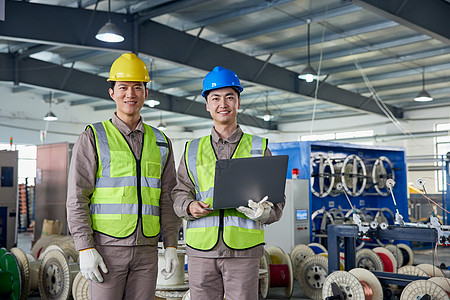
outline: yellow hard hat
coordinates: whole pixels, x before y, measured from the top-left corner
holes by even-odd
[[[147,67],[143,61],[133,53],[124,53],[118,58],[114,62],[111,67],[110,71],[110,75],[107,81],[128,81],[145,82],[149,82],[150,79]]]

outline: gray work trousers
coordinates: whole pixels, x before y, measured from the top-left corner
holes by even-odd
[[[188,257],[188,267],[190,295],[190,300],[223,300],[225,294],[226,300],[258,300],[259,261],[260,263],[260,258],[210,258]]]
[[[135,299],[155,299],[155,293],[158,269],[158,254],[156,246],[96,246],[96,248],[103,258],[108,270],[106,274],[102,273],[104,281],[101,283],[90,281],[90,299],[94,300]]]

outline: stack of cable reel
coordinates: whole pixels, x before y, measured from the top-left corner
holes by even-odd
[[[259,280],[261,294],[264,299],[268,297],[270,293],[270,288],[283,288],[287,298],[291,297],[293,292],[294,276],[291,257],[285,253],[282,249],[277,246],[270,246],[265,249],[265,253],[260,261],[260,269],[267,267],[267,272],[262,271],[267,275],[260,278],[260,282]]]
[[[336,271],[330,274],[325,280],[322,290],[322,296],[324,300],[329,297],[335,299],[354,299],[361,300],[365,299],[376,300],[383,300],[383,290],[381,284],[373,273],[363,268],[355,268],[348,272],[344,271]]]
[[[53,244],[52,247],[48,247],[41,255],[42,259],[39,269],[39,280],[38,287],[42,299],[58,299],[62,300],[71,298],[72,293],[72,284],[76,275],[79,273],[79,267],[78,263],[71,263],[66,256],[61,248]]]
[[[300,263],[298,267],[295,271],[295,276],[297,279],[300,287],[304,294],[308,297],[312,299],[322,299],[322,287],[326,277],[328,273],[328,258],[320,254],[315,254],[315,255],[304,258]]]

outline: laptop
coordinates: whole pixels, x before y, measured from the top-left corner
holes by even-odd
[[[288,159],[288,155],[281,155],[277,156],[271,156],[217,160],[215,170],[215,179],[212,209],[236,208],[240,206],[248,206],[248,200],[251,199],[256,202],[258,202],[267,195],[270,202],[275,203],[282,202],[284,198]]]

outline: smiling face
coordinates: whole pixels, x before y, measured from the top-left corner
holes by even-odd
[[[206,99],[206,109],[210,114],[214,121],[216,126],[219,125],[232,125],[237,124],[237,111],[240,107],[240,97],[234,89],[230,87],[213,90],[209,93]]]
[[[140,111],[148,94],[148,90],[145,86],[143,82],[127,82],[117,81],[115,84],[114,89],[109,89],[110,96],[116,103],[117,111],[117,115],[120,119],[124,120],[132,118],[140,117]]]

